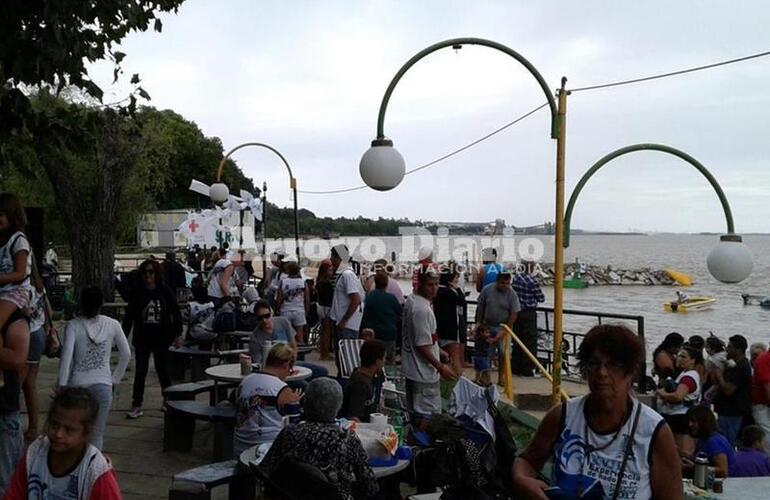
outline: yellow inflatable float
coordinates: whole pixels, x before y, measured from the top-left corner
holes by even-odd
[[[665,269],[664,272],[673,280],[680,285],[688,287],[692,285],[692,278],[688,275],[684,273],[671,269]]]

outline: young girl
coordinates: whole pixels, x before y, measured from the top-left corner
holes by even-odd
[[[475,343],[475,352],[473,357],[475,373],[475,378],[474,382],[479,385],[486,387],[492,384],[491,378],[493,350],[491,346],[490,339],[494,339],[487,327],[482,325],[476,328],[474,341]]]
[[[306,311],[309,300],[309,293],[300,272],[300,267],[297,262],[291,261],[286,263],[286,269],[287,275],[280,278],[277,292],[280,315],[289,319],[296,332],[296,341],[299,343],[304,343],[306,319]]]
[[[3,500],[18,500],[52,498],[87,500],[121,500],[121,494],[115,473],[110,463],[97,448],[89,444],[89,436],[96,420],[98,405],[89,392],[83,387],[61,387],[57,391],[50,408],[46,436],[42,436],[31,444],[19,463]]]
[[[53,335],[57,333],[52,322],[52,310],[47,298],[42,278],[39,274],[33,259],[32,268],[32,280],[33,286],[31,290],[29,325],[30,334],[29,351],[27,361],[27,370],[22,383],[24,398],[28,414],[28,428],[25,434],[25,442],[30,442],[38,437],[39,406],[38,401],[37,381],[40,360],[45,350],[48,335]]]
[[[1,193],[0,199],[0,329],[16,310],[24,310],[29,306],[31,288],[30,281],[31,270],[30,245],[23,231],[27,222],[24,209],[18,198],[14,195],[9,193]],[[0,386],[5,385],[0,371]],[[0,339],[0,348],[2,348],[2,339]]]
[[[86,287],[81,291],[78,316],[69,322],[65,328],[59,370],[58,385],[83,387],[89,391],[99,407],[99,411],[95,425],[92,425],[91,442],[98,449],[102,449],[104,432],[112,403],[113,386],[120,383],[130,359],[130,348],[118,320],[99,314],[103,301],[103,293],[99,287]],[[111,371],[111,353],[114,346],[118,348],[119,358],[116,368]]]

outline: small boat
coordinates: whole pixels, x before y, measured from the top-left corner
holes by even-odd
[[[741,296],[745,305],[758,305],[763,308],[770,309],[770,296],[760,295],[742,294]]]
[[[708,307],[716,301],[716,298],[707,296],[695,296],[687,299],[683,302],[673,301],[664,303],[664,310],[667,312],[685,312],[699,310]]]
[[[581,274],[579,272],[575,272],[571,277],[563,282],[563,287],[573,289],[583,289],[589,287],[589,282],[582,278]]]
[[[665,269],[664,271],[667,275],[667,276],[680,285],[688,287],[692,285],[692,278],[688,275],[684,273],[671,269]]]

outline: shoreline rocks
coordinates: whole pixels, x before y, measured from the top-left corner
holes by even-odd
[[[565,267],[565,280],[570,279],[575,271],[583,270],[582,278],[591,286],[635,286],[670,286],[676,283],[669,277],[664,270],[654,270],[649,268],[631,269],[616,269],[610,266],[605,267],[572,263],[567,263]],[[553,264],[541,264],[538,269],[533,275],[541,286],[553,286],[555,274]]]

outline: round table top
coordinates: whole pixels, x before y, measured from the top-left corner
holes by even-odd
[[[393,475],[407,468],[411,460],[400,459],[397,463],[390,466],[371,467],[375,477],[379,479]],[[264,457],[264,453],[257,457],[256,454],[259,445],[255,445],[243,451],[239,457],[239,461],[248,468],[251,464],[258,465]]]
[[[215,358],[232,357],[241,354],[248,354],[248,349],[239,349],[215,351],[201,350],[196,347],[185,346],[178,348],[172,345],[168,348],[170,353],[180,354],[190,356],[195,356]]]
[[[238,383],[242,381],[245,376],[241,374],[241,370],[240,363],[232,363],[230,364],[222,364],[210,367],[205,370],[206,375],[215,381],[232,382]],[[286,378],[286,382],[302,380],[309,378],[312,374],[311,369],[303,366],[295,366],[292,373]]]

